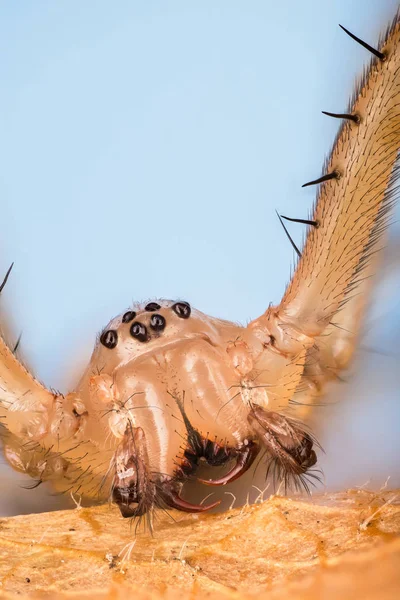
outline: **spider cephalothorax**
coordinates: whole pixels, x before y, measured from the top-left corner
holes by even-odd
[[[224,477],[215,481],[202,481],[210,485],[223,485],[237,478],[250,467],[262,447],[294,473],[303,474],[316,460],[304,461],[305,437],[290,425],[288,419],[275,411],[286,402],[286,393],[274,388],[271,375],[283,359],[278,352],[271,348],[271,337],[266,329],[254,324],[246,328],[207,316],[191,308],[188,302],[159,300],[134,307],[111,321],[100,336],[89,366],[76,391],[76,401],[83,405],[86,418],[84,435],[104,454],[109,450],[115,452],[116,476],[111,470],[113,498],[125,516],[138,515],[153,505],[161,504],[192,512],[207,510],[211,506],[191,505],[179,496],[185,478],[195,473],[200,459],[215,467],[234,460],[234,465]],[[287,364],[292,377],[301,377],[301,369]],[[113,435],[106,436],[99,423],[99,414],[104,426]]]
[[[180,496],[186,478],[195,474],[199,461],[204,460],[212,466],[233,462],[226,474],[215,480],[200,480],[207,485],[223,485],[236,479],[249,469],[259,452],[266,454],[266,468],[288,483],[305,487],[317,460],[313,435],[302,422],[327,381],[334,379],[349,364],[359,330],[377,250],[394,198],[393,182],[398,173],[397,160],[400,143],[400,97],[398,74],[400,67],[400,21],[397,15],[379,50],[361,42],[375,57],[357,90],[353,104],[346,113],[325,113],[344,121],[323,175],[307,184],[321,185],[312,218],[288,219],[308,226],[307,238],[302,253],[294,246],[300,260],[281,302],[245,327],[205,315],[184,301],[158,300],[136,305],[112,320],[99,336],[91,360],[76,389],[66,396],[46,390],[22,365],[0,338],[0,400],[5,456],[15,469],[26,472],[40,481],[51,480],[57,488],[99,498],[112,498],[119,506],[123,516],[141,516],[157,506],[171,507],[190,512],[201,512],[216,505],[191,505]]]

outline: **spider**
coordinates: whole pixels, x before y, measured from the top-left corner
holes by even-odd
[[[372,53],[373,59],[346,112],[324,114],[341,120],[341,127],[323,175],[303,185],[319,185],[317,200],[311,218],[277,215],[298,257],[297,267],[281,301],[245,327],[205,315],[181,299],[161,299],[133,305],[110,321],[98,337],[90,362],[76,388],[65,396],[44,387],[27,371],[4,341],[0,341],[0,413],[5,457],[13,468],[42,481],[51,481],[56,489],[102,499],[112,498],[124,517],[136,517],[151,513],[154,508],[173,508],[187,512],[204,512],[219,504],[190,504],[181,494],[184,482],[195,474],[201,460],[212,466],[231,465],[226,474],[215,479],[199,480],[204,486],[222,486],[241,477],[262,452],[265,456],[265,469],[286,485],[306,489],[316,474],[318,443],[306,423],[310,407],[323,392],[326,383],[337,378],[350,362],[374,264],[374,256],[385,229],[395,197],[393,184],[398,172],[397,160],[400,143],[400,108],[397,74],[400,64],[400,23],[398,15],[377,50],[343,28],[346,33]],[[307,237],[302,252],[295,246],[284,221],[299,222],[307,227]],[[295,416],[288,412],[290,402],[299,406]],[[4,288],[11,271],[10,267],[0,288]]]

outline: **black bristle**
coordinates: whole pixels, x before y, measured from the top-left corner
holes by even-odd
[[[283,219],[293,222],[309,225],[310,225],[317,228],[319,227],[319,222],[314,220],[300,219],[294,218],[290,218],[286,216],[282,215],[280,215],[282,218]]]
[[[323,114],[332,117],[342,119],[350,120],[358,124],[360,123],[360,118],[357,114],[337,113],[333,113],[325,111],[321,111]]]
[[[383,53],[374,48],[353,34],[348,30],[346,28],[339,24],[342,30],[346,32],[349,36],[361,45],[368,50],[382,61],[386,60],[386,55]]]
[[[293,248],[297,254],[299,258],[301,257],[301,253],[294,242],[289,233],[284,223],[283,222],[281,217],[277,211],[276,212],[276,213],[285,232]]]
[[[0,285],[0,293],[1,293],[5,286],[7,282],[9,276],[13,267],[14,263],[12,263],[7,271],[2,283]]]
[[[19,347],[22,335],[22,331],[19,336],[13,349],[13,353],[14,355],[17,351]]]
[[[317,179],[306,183],[301,186],[304,187],[308,187],[306,186],[316,185],[332,179],[336,179],[340,178],[338,172],[334,171],[321,177]]]

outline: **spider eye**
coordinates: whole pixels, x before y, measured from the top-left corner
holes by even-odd
[[[176,302],[172,307],[173,311],[177,314],[177,316],[183,319],[188,319],[190,316],[191,312],[191,308],[188,302]]]
[[[161,331],[165,328],[166,324],[166,320],[165,319],[162,315],[158,314],[153,314],[150,320],[150,327],[155,331]]]
[[[108,330],[104,332],[103,332],[100,338],[100,340],[101,344],[105,346],[106,348],[111,349],[115,348],[118,342],[118,336],[117,331],[113,330]]]
[[[158,303],[154,302],[149,302],[145,307],[145,311],[152,312],[154,312],[160,309],[161,307]]]
[[[127,323],[133,320],[136,316],[136,312],[132,311],[128,311],[123,315],[122,320],[123,323]]]
[[[141,323],[137,321],[132,324],[132,325],[130,329],[130,334],[136,339],[141,342],[145,342],[148,341],[148,337],[147,328]]]

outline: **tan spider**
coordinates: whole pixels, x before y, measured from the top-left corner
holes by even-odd
[[[310,219],[279,217],[290,239],[282,218],[307,225],[307,239],[301,252],[294,246],[300,260],[279,306],[270,306],[265,313],[245,327],[204,315],[182,300],[161,300],[134,305],[112,320],[101,333],[88,366],[77,388],[66,396],[46,390],[20,363],[11,349],[0,340],[0,408],[5,457],[14,468],[41,481],[51,481],[57,490],[103,499],[113,498],[124,517],[141,516],[156,507],[171,507],[190,512],[206,511],[217,504],[191,504],[180,497],[182,486],[203,459],[211,466],[234,463],[222,478],[200,481],[209,486],[220,486],[239,478],[252,464],[260,452],[265,453],[265,469],[287,485],[307,488],[317,460],[315,439],[306,424],[310,406],[322,393],[325,385],[347,367],[352,356],[375,263],[375,256],[395,197],[393,184],[398,172],[397,160],[400,143],[400,24],[398,16],[377,50],[355,37],[374,55],[369,69],[358,86],[355,98],[347,112],[327,115],[341,119],[341,128],[322,176],[304,185],[320,185],[317,202]]]

